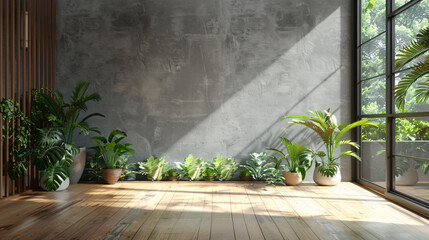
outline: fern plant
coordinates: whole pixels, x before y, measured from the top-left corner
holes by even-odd
[[[40,175],[45,178],[43,183],[48,191],[58,189],[64,180],[69,177],[69,168],[72,162],[72,153],[77,151],[73,145],[65,143],[63,135],[61,131],[55,128],[45,128],[41,129],[37,129],[37,133],[35,141],[36,143],[31,152],[32,163],[40,170],[41,170]]]
[[[149,157],[146,162],[138,162],[139,168],[138,174],[142,174],[147,175],[149,180],[156,181],[160,181],[164,177],[167,172],[169,168],[170,163],[166,162],[165,163],[165,158],[163,157],[159,159],[153,156]]]
[[[368,120],[361,120],[350,124],[344,123],[338,125],[335,116],[328,109],[324,111],[307,111],[314,116],[287,116],[282,118],[281,120],[288,119],[292,119],[293,121],[291,125],[301,124],[307,127],[314,131],[318,134],[325,146],[326,152],[312,152],[314,157],[319,157],[320,161],[316,161],[316,166],[319,167],[319,172],[324,176],[333,177],[337,171],[339,165],[336,161],[341,157],[347,155],[360,160],[360,158],[354,151],[342,151],[339,155],[335,155],[334,150],[343,145],[349,145],[357,149],[360,148],[358,144],[349,140],[341,140],[344,135],[352,129],[359,126],[368,125],[377,126]]]
[[[415,63],[411,66],[411,72],[401,79],[394,89],[395,103],[398,108],[403,110],[405,107],[405,99],[408,91],[413,84],[417,82],[417,86],[415,90],[415,98],[417,103],[421,103],[426,102],[429,98],[429,54],[426,54],[429,52],[429,27],[421,29],[414,40],[408,45],[399,50],[399,52],[395,61],[395,68],[397,71],[403,69],[408,63],[413,62]],[[426,55],[421,61],[415,61],[417,58]]]
[[[285,160],[286,164],[286,168],[288,172],[293,173],[300,173],[302,179],[304,179],[308,170],[312,167],[312,152],[306,147],[297,143],[292,144],[287,138],[279,137],[279,138],[287,150],[288,154],[285,154],[281,151],[277,149],[273,148],[268,148],[267,150],[271,151],[278,154],[281,158],[278,162],[276,158],[272,158],[276,165],[275,169],[279,169],[280,164],[281,160]]]
[[[179,172],[184,178],[192,181],[194,180],[198,180],[201,176],[202,171],[204,164],[203,166],[204,160],[201,158],[194,158],[192,154],[189,155],[189,156],[185,158],[183,163],[181,162],[176,162],[177,168]]]
[[[275,169],[272,163],[268,163],[267,160],[267,156],[266,152],[263,152],[259,153],[254,153],[250,154],[250,159],[246,160],[244,164],[240,166],[243,167],[248,170],[253,179],[258,181],[263,180],[265,180],[267,176],[270,176]]]

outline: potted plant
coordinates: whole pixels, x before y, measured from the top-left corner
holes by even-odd
[[[35,145],[31,152],[31,160],[40,172],[42,188],[49,191],[51,190],[55,190],[59,191],[67,188],[69,184],[69,168],[72,162],[72,155],[70,154],[72,146],[65,143],[63,134],[59,129],[53,128],[44,128],[42,129],[37,129],[37,133],[34,140],[35,141]]]
[[[251,181],[252,179],[252,178],[248,169],[244,168],[246,169],[242,169],[239,173],[239,177],[241,181]]]
[[[287,116],[282,118],[281,120],[288,119],[293,119],[292,125],[300,124],[310,128],[318,134],[324,144],[326,151],[324,152],[320,151],[313,154],[315,156],[319,157],[320,161],[316,161],[316,168],[314,172],[313,179],[319,185],[333,186],[341,182],[341,177],[339,165],[336,161],[341,157],[347,155],[360,160],[360,158],[354,151],[347,151],[341,152],[336,156],[334,150],[343,145],[349,145],[358,149],[359,145],[349,140],[342,140],[342,138],[347,132],[356,127],[364,125],[376,125],[368,120],[361,120],[350,124],[344,123],[338,125],[335,116],[328,109],[324,111],[307,111],[314,116]]]
[[[147,175],[149,180],[156,181],[161,181],[164,176],[169,168],[170,163],[166,162],[165,163],[165,158],[163,157],[159,159],[153,156],[149,157],[146,162],[138,162],[138,165],[139,169],[138,173],[143,175]]]
[[[77,133],[87,136],[91,131],[99,133],[98,129],[89,125],[88,120],[93,117],[104,117],[104,115],[99,113],[93,113],[89,114],[84,117],[80,117],[81,113],[88,111],[87,103],[91,101],[98,102],[102,99],[98,93],[86,94],[90,83],[83,81],[77,84],[72,92],[69,104],[67,103],[64,97],[60,92],[48,90],[46,93],[42,92],[33,91],[34,103],[32,107],[32,114],[37,121],[42,122],[46,119],[53,127],[57,127],[61,130],[64,137],[64,142],[69,145],[76,145],[74,138]],[[83,147],[79,147],[77,151],[72,153],[73,157],[73,162],[70,168],[70,182],[73,184],[77,183],[82,175],[85,166],[86,158],[86,149]]]
[[[107,184],[114,184],[118,181],[120,177],[122,172],[121,163],[125,163],[128,159],[130,157],[134,154],[134,150],[129,147],[133,144],[125,143],[120,143],[127,135],[123,132],[119,130],[113,130],[109,135],[107,139],[102,136],[98,136],[91,138],[96,145],[96,149],[97,151],[96,155],[104,161],[104,166],[101,171],[103,178]]]
[[[168,179],[170,181],[177,181],[180,175],[178,171],[176,170],[178,169],[169,169],[165,175]]]
[[[292,144],[287,138],[279,137],[279,138],[285,147],[288,153],[287,155],[281,151],[277,149],[273,148],[268,148],[268,150],[278,154],[281,158],[285,160],[286,164],[284,169],[286,170],[282,172],[284,179],[283,181],[286,185],[295,186],[301,184],[306,175],[306,172],[311,168],[312,164],[312,152],[306,147],[297,143]]]

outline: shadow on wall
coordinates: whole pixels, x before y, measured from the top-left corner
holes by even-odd
[[[89,107],[106,114],[107,118],[91,122],[107,134],[112,128],[119,128],[127,132],[137,151],[134,161],[140,161],[153,154],[165,156],[169,162],[178,161],[190,153],[209,159],[219,154],[234,156],[240,160],[247,157],[249,152],[259,152],[270,146],[281,135],[292,137],[299,142],[314,146],[320,143],[308,138],[308,134],[300,135],[301,128],[287,128],[287,122],[277,123],[284,114],[305,114],[305,110],[337,109],[340,120],[350,122],[350,66],[351,56],[347,49],[351,49],[351,4],[347,1],[290,0],[244,1],[226,0],[148,1],[107,1],[59,0],[57,4],[57,77],[59,90],[69,95],[73,85],[82,80],[90,81],[93,89],[103,96],[102,104]],[[83,145],[90,145],[88,138],[79,138]]]

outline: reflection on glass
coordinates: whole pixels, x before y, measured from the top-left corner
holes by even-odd
[[[405,100],[405,110],[399,109],[395,106],[395,111],[398,112],[425,112],[429,111],[429,102],[423,103],[417,103],[416,100],[415,95],[415,91],[419,84],[415,83],[408,89],[407,94]],[[401,72],[395,73],[395,85],[403,78],[408,74],[409,74],[411,70],[406,70]]]
[[[408,45],[414,40],[419,30],[425,27],[429,26],[429,1],[425,0],[418,3],[403,12],[395,17],[395,37],[395,57],[398,52],[403,46]],[[395,5],[400,2],[404,3],[408,1],[395,1]],[[412,64],[407,64],[404,68],[409,68]]]
[[[395,155],[401,155],[429,159],[429,117],[421,117],[419,118],[399,118],[395,119]]]
[[[385,31],[385,11],[386,7],[385,1],[376,1],[375,3],[371,3],[369,0],[365,1],[361,1],[361,41],[362,43],[367,41],[384,31]]]
[[[362,178],[367,180],[382,187],[386,187],[386,157],[385,153],[386,145],[385,139],[386,135],[386,122],[385,118],[370,118],[369,120],[373,122],[378,124],[378,127],[372,126],[364,126],[361,128],[362,134],[362,144],[361,148],[362,158],[361,166]]]
[[[408,2],[412,0],[394,0],[394,10],[402,6]]]
[[[361,82],[361,110],[362,114],[372,114],[385,113],[386,98],[385,97],[386,90],[385,89],[386,85],[385,78],[383,75],[383,77],[373,78],[375,79],[366,80]]]
[[[395,157],[394,165],[395,175],[394,182],[395,190],[426,202],[429,203],[429,176],[428,172],[429,164],[429,159],[426,161],[420,160],[422,161],[401,157]]]
[[[385,33],[379,36],[362,45],[361,50],[361,79],[366,79],[383,74],[385,71],[386,45],[385,47]]]

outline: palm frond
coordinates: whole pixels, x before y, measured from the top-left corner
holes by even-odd
[[[399,70],[412,61],[422,55],[429,51],[429,45],[419,41],[418,41],[413,40],[410,44],[410,45],[405,46],[401,49],[400,49],[398,54],[396,55],[397,59],[395,61],[395,70]]]

